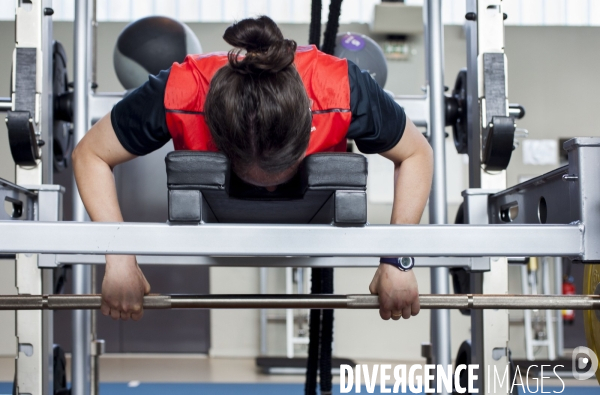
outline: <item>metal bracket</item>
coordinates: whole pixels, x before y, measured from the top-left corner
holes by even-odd
[[[24,188],[0,178],[0,200],[11,203],[13,207],[12,214],[0,209],[0,220],[34,220],[34,203],[36,199],[36,194]]]

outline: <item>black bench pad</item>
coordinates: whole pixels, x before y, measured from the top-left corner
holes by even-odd
[[[367,161],[365,157],[359,154],[337,153],[322,153],[312,155],[304,159],[296,176],[273,192],[245,183],[231,171],[227,158],[221,153],[194,151],[176,151],[168,154],[166,158],[167,178],[169,193],[169,221],[173,223],[198,223],[209,222],[232,223],[333,223],[337,225],[355,226],[366,224],[366,199]]]

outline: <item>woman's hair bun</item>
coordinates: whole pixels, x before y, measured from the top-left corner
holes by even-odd
[[[233,69],[242,74],[269,72],[274,73],[281,71],[293,63],[297,45],[295,41],[284,39],[280,30],[273,20],[266,16],[244,19],[227,28],[223,37],[225,41],[236,48],[229,52],[229,64]],[[240,54],[244,49],[247,55],[242,58]]]

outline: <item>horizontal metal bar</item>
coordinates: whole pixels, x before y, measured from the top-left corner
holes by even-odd
[[[141,255],[137,257],[137,264],[148,265],[192,265],[215,266],[256,267],[374,267],[379,265],[379,257],[254,257],[217,257],[195,256],[147,256]],[[417,257],[415,261],[415,267],[458,267],[468,269],[478,269],[490,260],[485,258],[456,257]],[[105,257],[100,255],[62,255],[56,255],[56,266],[75,264],[105,264]]]
[[[0,179],[0,187],[4,189],[10,190],[21,193],[29,197],[36,197],[36,193],[28,189],[1,178]]]
[[[125,92],[108,92],[96,93],[92,92],[88,98],[89,108],[89,118],[92,124],[96,123],[98,120],[111,111],[115,104],[119,102],[125,96]]]
[[[509,116],[513,117],[517,119],[522,119],[525,115],[526,112],[524,107],[519,104],[514,103],[510,103],[509,106]]]
[[[256,308],[283,309],[291,308],[338,309],[379,309],[378,295],[305,295],[301,296],[285,294],[279,295],[152,295],[144,297],[144,308],[149,309],[252,309]],[[473,295],[469,294],[459,295],[426,295],[420,295],[420,306],[424,309],[500,309],[521,310],[525,309],[558,310],[566,309],[579,310],[600,310],[600,295]],[[0,310],[57,310],[80,309],[99,309],[101,305],[101,295],[0,295]]]
[[[0,112],[6,112],[12,110],[12,99],[9,97],[0,97]]]
[[[426,95],[400,95],[394,97],[395,102],[402,107],[407,115],[416,126],[423,127],[428,127],[429,119],[429,104]]]
[[[34,207],[37,194],[21,186],[12,183],[4,179],[0,179],[0,204],[4,204],[4,207],[0,209],[0,220],[21,221],[30,221],[34,219],[35,215],[35,209]]]
[[[569,185],[563,181],[563,176],[569,172],[568,165],[553,170],[537,177],[535,177],[494,194],[492,197],[498,197],[522,193],[545,184],[550,184],[559,181],[560,185]],[[568,195],[568,188],[564,192]]]
[[[549,256],[578,257],[583,253],[582,248],[583,225],[374,225],[357,228],[346,228],[323,225],[262,225],[208,224],[197,226],[179,226],[151,223],[116,223],[0,221],[0,253],[85,254],[130,254],[134,255],[213,256],[361,256],[365,257],[380,256]]]

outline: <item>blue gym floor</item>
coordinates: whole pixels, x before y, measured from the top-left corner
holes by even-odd
[[[129,387],[127,383],[105,383],[100,385],[100,391],[101,395],[196,395],[204,394],[215,395],[279,395],[283,394],[288,395],[304,395],[303,384],[227,384],[205,383],[142,383],[135,387]],[[570,387],[563,390],[562,395],[596,395],[600,394],[600,387]],[[0,394],[12,394],[12,383],[0,383]],[[561,387],[544,387],[544,392],[549,393],[560,392]],[[339,385],[333,385],[333,395],[340,394],[339,389]],[[367,394],[367,390],[363,387],[361,394]],[[377,387],[374,394],[380,394]],[[520,391],[520,394],[528,394],[529,392],[524,393]]]

